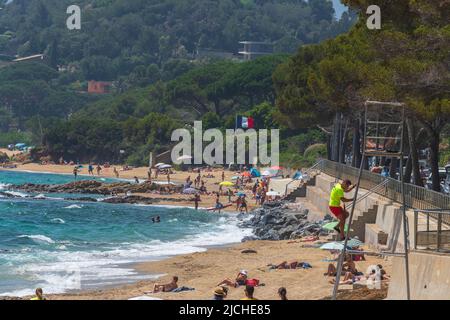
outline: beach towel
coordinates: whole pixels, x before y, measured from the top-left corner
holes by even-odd
[[[313,267],[309,264],[310,263],[305,262],[303,262],[299,264],[299,267],[305,269],[309,269]]]
[[[185,291],[194,291],[195,289],[196,288],[192,288],[183,286],[178,288],[177,288],[171,291],[173,293],[177,293]]]

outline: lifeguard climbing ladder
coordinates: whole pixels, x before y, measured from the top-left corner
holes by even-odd
[[[410,300],[410,289],[409,266],[408,256],[409,244],[409,239],[408,225],[406,211],[405,185],[403,169],[404,151],[405,117],[405,109],[404,104],[395,102],[389,102],[367,101],[365,104],[364,127],[361,164],[354,198],[351,209],[349,220],[350,226],[353,219],[355,208],[358,202],[358,193],[366,157],[383,157],[400,160],[400,168],[401,192],[403,220],[404,252],[400,253],[379,253],[380,255],[389,256],[402,256],[405,260],[406,292],[407,299]],[[343,249],[338,260],[336,280],[334,285],[332,299],[336,300],[345,257],[348,254],[362,253],[360,252],[353,252],[347,248],[351,226],[346,230],[346,236]]]

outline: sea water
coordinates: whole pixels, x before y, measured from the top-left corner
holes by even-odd
[[[0,295],[8,295],[21,296],[31,294],[36,287],[42,287],[45,293],[62,293],[77,290],[93,289],[105,286],[128,283],[161,276],[157,274],[141,274],[132,267],[138,262],[164,259],[174,255],[205,251],[208,246],[224,245],[239,242],[243,237],[251,234],[251,230],[239,228],[237,218],[232,214],[215,214],[188,208],[101,203],[101,196],[96,196],[99,202],[65,201],[63,194],[29,194],[19,191],[9,191],[16,198],[0,197]],[[24,183],[65,183],[73,181],[73,177],[66,175],[8,172],[0,172],[0,191],[5,191],[6,186]],[[161,223],[155,224],[150,220],[156,216],[161,216]],[[111,178],[105,182],[113,182]],[[69,197],[76,198],[76,194]]]

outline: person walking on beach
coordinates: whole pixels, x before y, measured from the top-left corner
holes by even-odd
[[[226,181],[225,180],[225,173],[226,172],[222,171],[222,182]]]
[[[196,192],[194,199],[195,206],[195,210],[198,210],[199,203],[201,200],[200,195],[197,193]]]
[[[102,169],[100,165],[101,164],[99,164],[96,169],[98,177],[99,176],[100,176]]]
[[[116,178],[119,178],[119,173],[116,167],[113,168],[113,173],[115,174]]]
[[[135,181],[136,184],[140,184],[140,182],[137,176],[134,177]]]
[[[37,295],[29,300],[45,300],[47,299],[43,296],[43,292],[42,288],[37,288],[35,292],[36,294]]]
[[[331,212],[339,221],[339,225],[334,228],[340,235],[341,240],[345,240],[345,222],[349,215],[348,211],[343,207],[341,206],[341,202],[345,203],[352,202],[354,199],[348,199],[344,197],[344,194],[352,191],[357,185],[352,185],[351,181],[347,179],[341,183],[337,183],[331,191],[330,196],[329,204],[329,208]]]
[[[244,210],[245,209],[246,214],[248,214],[248,210],[247,203],[245,197],[246,196],[243,196],[240,204],[240,212],[242,213]]]
[[[170,171],[168,171],[167,174],[167,183],[170,184],[171,183],[170,176]]]
[[[78,172],[78,168],[76,165],[73,170],[73,172],[75,180],[77,179]]]
[[[228,196],[228,199],[229,203],[233,203],[232,202],[233,191],[230,189],[229,188],[227,192]]]
[[[160,168],[155,168],[155,179],[158,179],[159,169]]]
[[[94,175],[94,169],[92,164],[90,163],[88,167],[88,174],[90,175]]]
[[[219,192],[217,192],[216,197],[215,211],[217,210],[219,213],[220,215],[222,208],[223,210],[224,206],[220,201],[220,196]]]

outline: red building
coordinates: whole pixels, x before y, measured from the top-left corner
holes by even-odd
[[[111,88],[112,84],[111,82],[103,82],[91,80],[91,81],[88,82],[88,93],[97,94],[102,94],[109,93]]]

